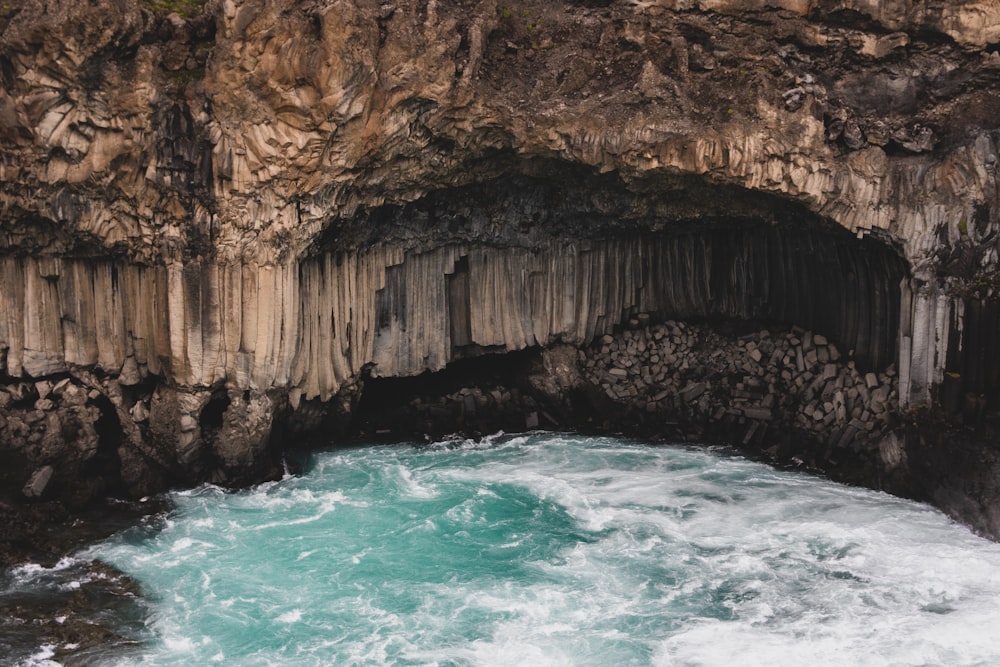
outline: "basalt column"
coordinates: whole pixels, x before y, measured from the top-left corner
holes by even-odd
[[[871,240],[859,240],[841,231],[784,225],[720,224],[615,239],[549,240],[528,248],[456,244],[420,253],[389,247],[326,255],[291,266],[193,264],[151,268],[119,262],[22,258],[4,258],[0,344],[4,351],[2,371],[13,377],[38,378],[84,368],[97,368],[131,386],[150,376],[192,388],[230,385],[237,391],[278,389],[327,400],[367,368],[373,376],[405,376],[442,368],[451,360],[486,352],[503,352],[560,342],[583,346],[640,311],[659,319],[744,319],[797,324],[824,333],[865,367],[883,368],[895,360],[903,262],[891,249]]]
[[[385,286],[375,293],[374,375],[409,375],[442,368],[447,361],[471,354],[514,350],[559,342],[583,346],[641,311],[657,319],[733,319],[796,324],[825,333],[863,367],[881,369],[895,361],[900,302],[899,284],[905,273],[904,264],[893,251],[870,240],[858,240],[846,234],[759,225],[720,225],[707,229],[615,240],[551,241],[531,249],[454,246],[406,257],[399,265],[387,268]],[[304,275],[321,274],[320,263],[306,263]]]

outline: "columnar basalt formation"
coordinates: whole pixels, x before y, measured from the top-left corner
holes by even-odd
[[[887,2],[868,0],[511,2],[225,0],[86,4],[59,0],[22,0],[0,10],[0,438],[25,461],[25,493],[44,496],[60,486],[75,499],[106,492],[144,493],[174,481],[250,482],[278,471],[273,433],[298,432],[333,412],[348,420],[367,380],[432,372],[464,358],[567,344],[583,349],[635,318],[757,321],[816,332],[863,374],[895,371],[892,437],[942,448],[955,421],[990,439],[1000,403],[1000,307],[996,296],[1000,242],[1000,9],[990,0]],[[972,494],[988,505],[1000,497],[987,487]]]
[[[0,370],[14,377],[45,377],[95,367],[115,375],[120,386],[136,386],[152,377],[167,377],[187,387],[211,387],[228,381],[235,390],[293,389],[298,397],[329,399],[370,367],[369,376],[405,376],[441,369],[452,360],[487,351],[506,352],[558,342],[583,345],[615,329],[626,315],[642,312],[662,316],[796,322],[825,329],[867,367],[880,368],[894,361],[902,263],[891,251],[846,237],[797,228],[704,226],[676,234],[603,240],[550,241],[529,249],[456,245],[410,254],[397,247],[311,258],[295,266],[220,265],[195,263],[161,267],[67,259],[3,258],[0,263],[5,285],[1,327],[6,347]]]

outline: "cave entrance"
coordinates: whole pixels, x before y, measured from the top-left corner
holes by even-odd
[[[313,256],[300,269],[303,282],[309,285],[302,307],[322,339],[329,318],[337,328],[335,353],[352,354],[353,373],[370,363],[377,378],[417,376],[466,358],[566,343],[580,348],[643,313],[655,321],[748,321],[800,327],[823,334],[862,369],[883,370],[897,360],[902,283],[909,269],[895,246],[874,235],[858,236],[791,200],[694,177],[664,175],[627,183],[616,174],[600,174],[581,166],[542,160],[518,163],[503,175],[480,183],[435,190],[412,202],[353,210],[351,217],[332,222],[313,244]],[[357,286],[377,285],[360,321],[355,300],[330,308],[324,297],[352,279]],[[329,377],[349,377],[345,362],[329,360],[324,339],[308,348],[308,368],[330,366]],[[356,253],[360,260],[342,264],[370,271],[357,280],[332,257]],[[307,390],[307,397],[323,393],[323,386]]]
[[[353,238],[361,251],[384,244],[403,249],[404,260],[385,269],[385,281],[375,298],[375,362],[382,376],[418,374],[461,358],[563,342],[582,346],[641,312],[660,320],[752,320],[799,326],[825,334],[864,369],[880,370],[897,361],[901,283],[909,268],[896,248],[871,234],[861,238],[798,203],[773,195],[710,182],[698,176],[659,175],[627,183],[615,173],[601,174],[581,166],[543,160],[517,162],[506,175],[484,182],[434,191],[415,201],[355,211],[353,218],[330,226],[342,243]],[[315,252],[330,252],[334,236],[317,238]]]
[[[824,334],[863,370],[883,370],[896,360],[901,301],[900,285],[906,274],[906,264],[891,247],[869,238],[859,239],[839,228],[738,221],[679,226],[651,234],[626,233],[614,238],[583,240],[554,238],[529,248],[464,245],[433,249],[386,268],[385,287],[376,294],[375,358],[380,376],[414,375],[458,359],[563,342],[579,346],[611,332],[640,313],[655,321],[676,320],[717,322],[735,320],[797,326]]]

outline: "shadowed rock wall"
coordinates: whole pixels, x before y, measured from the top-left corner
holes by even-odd
[[[153,375],[187,386],[208,387],[227,381],[239,389],[286,389],[308,398],[328,399],[367,368],[373,376],[405,376],[442,368],[452,360],[475,353],[512,351],[559,342],[583,346],[640,311],[656,318],[712,319],[727,318],[795,323],[826,333],[865,368],[881,369],[894,361],[903,263],[890,248],[845,234],[758,225],[713,227],[655,236],[607,240],[548,241],[530,249],[456,245],[415,253],[388,247],[320,257],[290,266],[190,264],[153,267],[83,260],[0,258],[0,346],[4,351],[0,371],[12,376],[44,377],[78,368],[99,368],[129,387]]]

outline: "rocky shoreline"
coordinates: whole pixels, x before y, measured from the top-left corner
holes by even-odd
[[[79,556],[82,549],[119,531],[133,529],[155,529],[166,508],[163,502],[153,499],[143,502],[114,501],[96,502],[82,508],[68,508],[61,501],[27,502],[7,496],[0,504],[0,651],[11,664],[35,664],[47,658],[67,666],[94,664],[95,656],[105,658],[112,653],[126,656],[136,648],[144,626],[145,610],[139,585],[127,575],[102,562]]]
[[[0,431],[6,442],[3,486],[8,498],[7,511],[30,519],[8,522],[7,552],[14,554],[19,541],[31,544],[32,523],[55,524],[108,497],[133,498],[208,481],[236,487],[277,477],[290,446],[321,446],[355,440],[439,438],[454,433],[469,435],[541,429],[620,434],[651,439],[731,444],[751,456],[828,475],[832,478],[934,503],[988,536],[1000,535],[989,501],[999,493],[986,471],[975,475],[965,466],[969,489],[959,474],[948,479],[947,457],[937,453],[957,436],[968,442],[989,441],[992,427],[964,425],[944,416],[929,425],[925,411],[899,409],[898,376],[893,364],[879,371],[860,366],[853,354],[822,335],[802,328],[729,320],[694,322],[656,319],[640,312],[615,331],[582,346],[561,344],[504,354],[480,354],[449,364],[445,370],[407,378],[363,377],[329,400],[298,400],[276,393],[268,399],[279,406],[258,450],[259,458],[244,476],[226,475],[210,455],[212,451],[238,450],[243,442],[220,425],[240,420],[236,415],[211,414],[213,390],[202,391],[198,411],[157,425],[155,415],[137,410],[152,402],[154,412],[164,413],[164,388],[142,390],[87,373],[0,384],[0,400],[6,405]],[[197,435],[195,456],[160,465],[121,437],[121,415],[130,415],[128,428],[142,432],[152,442],[175,421],[182,425],[171,441]],[[946,461],[930,469],[919,462],[941,457]],[[185,419],[195,427],[185,432]]]
[[[985,535],[1000,539],[1000,38],[1000,10],[995,0],[827,3],[801,0],[662,2],[299,2],[295,0],[123,0],[117,4],[27,0],[0,8],[0,520],[0,547],[8,561],[33,557],[84,509],[110,498],[135,499],[206,482],[237,487],[280,476],[286,445],[550,428],[733,444],[750,455],[933,503]]]
[[[366,378],[345,413],[342,398],[330,404],[304,400],[275,426],[269,449],[274,456],[295,458],[296,449],[341,443],[436,439],[451,435],[479,436],[498,431],[565,430],[596,434],[617,433],[649,440],[731,445],[746,455],[778,465],[932,502],[982,533],[996,538],[997,514],[974,499],[998,493],[988,471],[1000,468],[1000,453],[978,472],[982,445],[956,443],[941,424],[936,430],[921,426],[897,408],[897,375],[892,365],[878,372],[858,367],[851,354],[823,336],[801,328],[728,321],[718,322],[655,321],[645,312],[629,319],[623,327],[582,347],[561,344],[504,355],[486,355],[455,362],[443,371],[410,378]],[[120,487],[117,468],[86,463],[100,454],[102,412],[93,405],[98,396],[81,390],[78,380],[66,377],[0,385],[7,407],[6,428],[37,454],[51,449],[49,463],[5,467],[4,502],[0,504],[0,551],[7,589],[0,596],[11,647],[55,646],[66,664],[86,664],[88,652],[109,643],[127,652],[135,641],[112,628],[117,622],[141,631],[141,596],[128,577],[99,563],[62,561],[85,545],[123,529],[147,524],[164,511],[163,503],[95,500]],[[14,586],[24,566],[52,571],[48,593],[33,601]],[[79,460],[58,460],[59,452],[78,434]],[[78,423],[72,434],[60,425]]]

